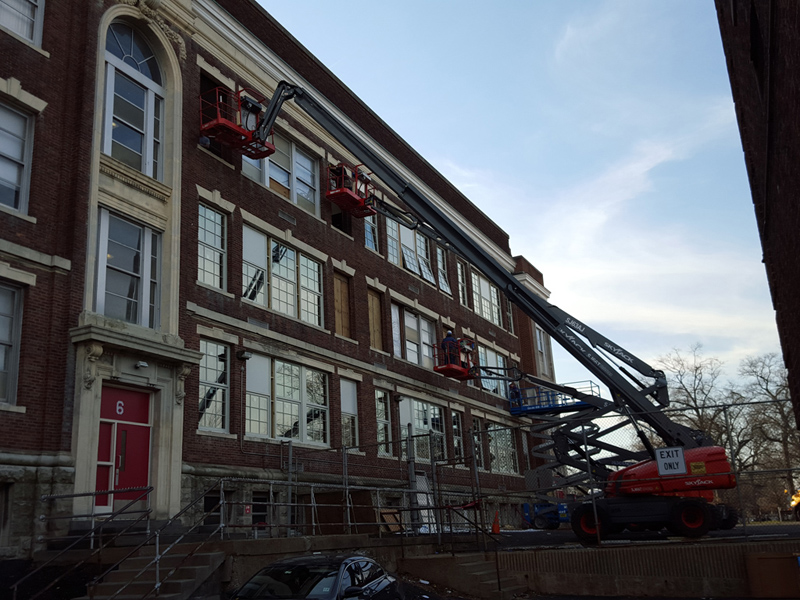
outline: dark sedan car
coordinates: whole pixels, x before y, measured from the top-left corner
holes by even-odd
[[[399,581],[388,573],[374,560],[368,557],[351,555],[312,555],[285,559],[271,564],[257,573],[234,594],[233,599],[272,599],[338,600],[351,599],[390,600],[404,600]]]

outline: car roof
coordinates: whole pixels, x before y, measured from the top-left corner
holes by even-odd
[[[374,560],[366,556],[354,554],[314,554],[284,558],[269,564],[266,568],[285,566],[304,565],[309,565],[334,567],[339,567],[342,563],[354,560]]]

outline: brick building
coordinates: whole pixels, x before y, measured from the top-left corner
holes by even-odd
[[[795,61],[800,51],[800,5],[790,0],[716,0],[716,7],[732,90],[763,253],[784,359],[789,375],[789,386],[797,423],[800,429],[800,320],[798,316],[800,288],[800,243],[797,232],[800,222],[800,207],[797,200],[800,190],[797,168],[800,151],[800,75]]]
[[[541,273],[524,258],[510,255],[508,236],[399,137],[252,0],[133,0],[82,2],[15,0],[0,4],[0,426],[0,553],[5,557],[29,555],[39,532],[37,498],[50,494],[74,494],[152,485],[153,518],[163,520],[176,513],[211,480],[222,475],[285,480],[281,456],[287,439],[302,449],[354,448],[350,467],[367,477],[385,461],[398,461],[397,445],[411,424],[413,434],[432,433],[444,456],[464,462],[467,432],[525,423],[508,412],[506,382],[494,380],[455,381],[433,371],[433,349],[448,330],[475,341],[480,364],[522,370],[550,380],[554,375],[548,336],[515,308],[483,275],[445,247],[381,214],[356,219],[325,199],[327,166],[360,161],[296,106],[286,103],[276,123],[273,156],[252,160],[201,134],[201,95],[235,94],[245,88],[268,100],[280,79],[301,84],[375,148],[526,286],[547,298]],[[487,448],[480,466],[497,486],[522,488],[530,460],[525,432],[507,429],[508,452]],[[73,514],[109,511],[126,496],[80,496],[70,501]],[[375,179],[376,195],[402,209],[402,202]]]

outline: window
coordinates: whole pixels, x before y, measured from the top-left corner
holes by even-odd
[[[43,18],[44,0],[0,0],[0,26],[28,40],[37,45],[41,45],[42,25]]]
[[[277,151],[268,158],[254,160],[248,157],[243,157],[242,172],[247,176],[267,186],[276,193],[312,215],[318,214],[317,172],[317,160],[297,146],[294,142],[283,136],[276,133],[272,138]]]
[[[375,390],[376,408],[377,434],[378,450],[378,454],[388,456],[392,456],[391,437],[391,415],[390,410],[389,393],[384,390]]]
[[[212,431],[227,432],[229,423],[229,395],[228,366],[229,350],[227,346],[212,341],[200,340],[200,351],[203,355],[200,365],[199,429]]]
[[[322,283],[320,263],[273,239],[254,229],[245,226],[243,232],[243,297],[249,300],[278,312],[317,326],[322,326]]]
[[[429,403],[409,398],[403,398],[400,403],[401,437],[406,440],[408,433],[408,424],[412,424],[412,434],[415,439],[415,453],[417,459],[430,460],[432,455],[434,460],[444,460],[446,456],[443,412],[443,408]]]
[[[473,445],[475,453],[474,457],[475,463],[478,468],[484,468],[483,436],[482,433],[481,420],[477,417],[472,417],[472,425]]]
[[[489,367],[490,370],[482,370],[483,373],[491,377],[505,376],[506,358],[492,349],[484,346],[478,346],[479,358],[479,366]],[[486,377],[481,379],[481,387],[492,393],[499,394],[504,396],[508,396],[508,382]]]
[[[378,239],[378,226],[377,215],[368,215],[363,219],[365,230],[365,246],[370,249],[376,252],[379,252]]]
[[[162,150],[164,90],[160,68],[153,52],[141,34],[124,23],[116,22],[110,26],[106,41],[106,88],[103,149],[104,153],[151,177],[162,179]]]
[[[226,221],[224,215],[201,204],[199,208],[198,229],[198,282],[220,289],[225,289],[226,261]]]
[[[487,430],[489,441],[491,464],[491,471],[495,472],[515,474],[519,472],[516,449],[514,430],[494,424],[489,424]]]
[[[536,334],[537,364],[540,375],[550,376],[552,375],[550,355],[550,341],[549,337],[538,325],[534,325]]]
[[[432,349],[434,328],[433,323],[411,311],[396,304],[392,304],[393,350],[395,355],[428,368],[433,368],[433,354]]]
[[[32,129],[33,119],[26,115],[0,103],[0,204],[21,212],[27,212],[28,195],[32,149]]]
[[[465,264],[460,261],[457,261],[457,271],[458,283],[459,301],[464,306],[469,307],[467,284],[467,268]]]
[[[247,362],[246,402],[245,415],[245,431],[247,435],[262,437],[272,437],[271,424],[271,366],[269,357],[254,355]]]
[[[448,280],[447,273],[446,253],[444,249],[438,246],[437,247],[437,265],[439,288],[444,292],[448,294],[453,294]]]
[[[348,278],[338,273],[334,273],[334,289],[335,311],[335,333],[348,338],[351,338],[350,317],[349,282]]]
[[[96,311],[109,317],[146,327],[155,328],[159,327],[160,265],[160,235],[148,227],[142,226],[101,208],[100,217]]]
[[[341,418],[342,446],[349,448],[358,448],[358,426],[357,403],[357,386],[356,382],[342,378],[340,381],[341,405]]]
[[[429,282],[435,285],[436,280],[433,274],[430,259],[428,242],[427,238],[413,230],[401,224],[395,223],[399,229],[400,243],[400,248],[404,268],[420,276]],[[391,234],[389,234],[390,241],[397,241],[392,239]]]
[[[453,458],[460,460],[464,460],[464,446],[463,435],[462,414],[453,410],[451,414],[453,441]]]
[[[303,366],[254,354],[247,363],[247,374],[245,420],[245,430],[248,435],[265,438],[292,438],[301,441],[320,443],[328,443],[328,395],[326,374]]]
[[[507,315],[506,314],[507,325],[508,332],[514,334],[513,304],[510,299],[506,299]]]
[[[19,288],[0,283],[0,403],[15,404],[16,398],[16,390],[21,338],[22,301],[22,293]]]
[[[380,295],[376,290],[368,289],[368,312],[370,340],[370,347],[383,351],[382,328],[382,308]]]
[[[475,312],[479,314],[484,318],[497,325],[502,327],[499,293],[497,287],[491,284],[487,279],[473,271],[472,276],[473,300]]]
[[[387,236],[387,257],[390,262],[397,265],[400,264],[400,226],[398,222],[387,218],[386,220]]]
[[[274,375],[275,387],[274,436],[280,438],[292,438],[300,441],[324,444],[328,444],[328,394],[326,374],[303,366],[283,361],[275,360]]]

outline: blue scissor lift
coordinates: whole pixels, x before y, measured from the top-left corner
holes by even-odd
[[[540,414],[555,414],[579,410],[592,407],[591,405],[570,395],[540,386],[531,386],[529,387],[520,387],[518,396],[513,393],[509,395],[510,413],[517,416],[530,416]],[[565,387],[573,388],[582,393],[597,397],[600,393],[599,385],[592,381],[582,381],[573,383],[561,384]]]

